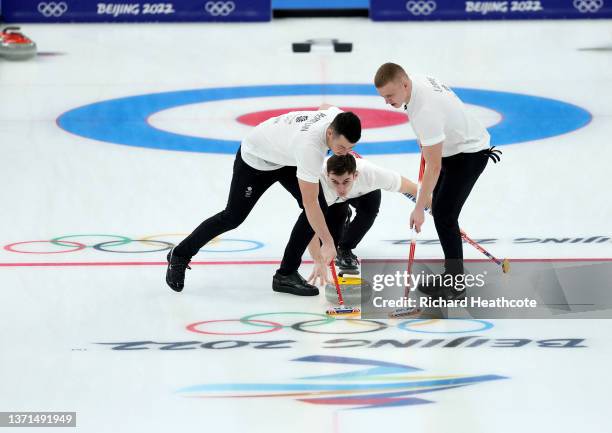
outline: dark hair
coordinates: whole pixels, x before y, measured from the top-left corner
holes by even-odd
[[[400,77],[407,77],[407,73],[405,71],[400,65],[393,63],[386,63],[381,65],[377,71],[374,79],[374,83],[376,88],[380,88],[393,81]]]
[[[342,112],[335,117],[330,126],[334,131],[336,135],[342,135],[351,143],[356,143],[361,137],[361,123],[359,117],[352,112]]]
[[[356,164],[356,160],[352,154],[348,154],[344,155],[332,155],[327,161],[326,167],[328,174],[342,175],[347,174],[354,174],[357,169]]]

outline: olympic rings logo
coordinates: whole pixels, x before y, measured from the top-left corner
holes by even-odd
[[[75,234],[56,237],[49,240],[39,240],[15,242],[4,246],[5,251],[24,254],[54,254],[71,253],[84,250],[88,248],[105,253],[136,254],[152,253],[170,250],[176,244],[167,240],[162,240],[158,238],[185,237],[187,234],[164,234],[152,235],[134,239],[122,235],[102,234]],[[264,244],[255,240],[220,238],[215,238],[199,251],[202,252],[229,253],[250,251],[262,248]],[[90,238],[110,238],[110,240],[93,243],[85,243]],[[32,248],[32,245],[43,246],[47,248]],[[133,244],[138,245],[135,249]]]
[[[187,325],[186,329],[191,332],[209,335],[251,335],[271,333],[285,329],[291,329],[299,332],[316,334],[343,335],[361,334],[378,332],[393,327],[400,330],[410,332],[433,334],[461,334],[486,331],[494,327],[493,323],[478,319],[462,319],[458,318],[441,320],[442,319],[411,319],[400,322],[394,326],[390,326],[385,322],[374,320],[347,318],[337,318],[323,314],[303,312],[271,312],[247,315],[239,319],[231,319],[209,320],[197,322]],[[210,329],[212,324],[230,322],[245,325],[256,329],[249,331],[223,331]],[[282,316],[280,315],[291,316],[301,315],[310,317],[309,319],[289,324],[283,324],[268,316]],[[335,330],[329,325],[336,323],[344,323],[362,328],[348,331]],[[450,330],[440,329],[442,322],[446,325],[450,324]],[[313,330],[318,327],[323,327],[323,330]]]
[[[418,16],[422,15],[425,16],[429,15],[435,11],[437,6],[436,2],[432,0],[411,0],[406,3],[406,9],[413,15]]]
[[[37,10],[44,16],[48,18],[51,17],[59,17],[63,15],[68,10],[68,6],[66,2],[42,2],[38,4]]]
[[[227,16],[231,14],[235,10],[236,6],[233,1],[208,1],[205,5],[205,9],[207,13],[213,16]]]
[[[573,0],[573,6],[581,13],[594,13],[603,7],[604,3],[603,0]]]

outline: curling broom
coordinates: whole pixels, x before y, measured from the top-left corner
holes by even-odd
[[[460,230],[461,236],[463,239],[487,257],[492,261],[502,268],[503,273],[508,273],[510,270],[510,263],[507,258],[503,259],[499,259],[494,256],[482,246],[472,239],[462,230]],[[411,201],[416,202],[416,199],[413,194],[407,193],[402,194],[411,200]],[[425,209],[431,216],[431,209]]]
[[[389,314],[389,318],[396,318],[415,317],[420,315],[420,310],[415,307],[402,307],[395,310]],[[414,260],[416,245],[416,228],[412,226],[412,234],[407,271],[409,276],[412,274],[412,268]],[[421,158],[419,171],[417,191],[417,199],[419,194],[425,167],[425,160],[423,155],[421,153]],[[409,297],[410,291],[410,283],[405,288],[404,297],[407,301]]]
[[[335,266],[334,259],[331,260],[330,265],[332,276],[335,286],[338,298],[338,307],[331,307],[327,309],[326,314],[332,316],[350,316],[359,315],[362,311],[357,307],[348,307],[345,305],[337,275]]]

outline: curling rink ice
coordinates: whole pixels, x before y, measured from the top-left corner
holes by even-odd
[[[0,131],[1,155],[0,272],[0,411],[77,411],[77,430],[85,432],[370,432],[384,430],[423,432],[609,432],[611,321],[601,319],[380,321],[325,319],[326,297],[302,298],[272,292],[270,283],[299,210],[290,195],[277,184],[265,194],[243,226],[216,239],[195,257],[182,294],[172,292],[164,282],[166,252],[203,220],[225,207],[235,149],[258,112],[316,106],[324,102],[367,112],[369,123],[357,152],[415,181],[419,159],[409,124],[394,117],[370,84],[378,65],[391,60],[401,64],[410,72],[434,75],[455,89],[492,131],[493,141],[504,152],[501,164],[487,166],[461,214],[462,229],[496,255],[513,260],[611,258],[610,162],[612,158],[612,52],[598,49],[612,45],[611,21],[415,23],[373,23],[363,19],[279,20],[267,24],[179,25],[26,25],[21,29],[39,45],[39,57],[25,62],[0,61]],[[408,258],[410,202],[398,194],[384,193],[378,220],[355,252],[362,258]],[[291,43],[313,38],[334,38],[354,44],[353,53],[291,53]],[[432,219],[427,219],[416,250],[417,258],[441,258]],[[465,244],[465,258],[483,258],[476,250]],[[304,263],[300,273],[309,276],[311,264]]]

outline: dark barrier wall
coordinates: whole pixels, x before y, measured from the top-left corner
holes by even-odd
[[[272,10],[317,10],[334,9],[338,10],[347,9],[362,9],[367,10],[369,7],[369,0],[272,0]]]
[[[612,17],[612,0],[551,0],[469,1],[447,0],[370,0],[370,17],[374,21],[432,20],[484,20],[507,19],[577,19],[608,18]]]
[[[120,22],[237,21],[269,21],[272,16],[272,0],[173,0],[166,2],[120,0],[115,2],[88,0],[0,0],[3,15],[6,22]],[[434,0],[369,0],[369,10],[371,19],[376,21],[443,20],[547,19],[575,19],[612,18],[612,0],[518,0],[496,1]],[[335,8],[339,9],[360,7],[367,8],[367,0],[275,0],[275,8]]]
[[[6,22],[149,22],[208,21],[271,21],[271,0],[174,0],[166,2],[144,1],[130,1],[112,2],[88,0],[2,0],[2,13]]]

